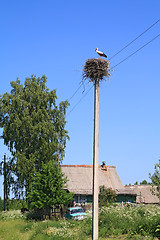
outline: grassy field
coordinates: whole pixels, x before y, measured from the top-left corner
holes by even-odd
[[[7,212],[0,212],[0,240],[49,240],[53,239],[58,240],[62,239],[71,240],[87,240],[91,239],[92,229],[91,213],[88,213],[88,218],[83,221],[75,221],[62,219],[57,221],[53,220],[39,221],[29,220],[18,211],[11,211]],[[119,206],[112,206],[105,208],[101,209],[99,216],[99,240],[112,240],[116,239],[123,240],[131,239],[138,240],[147,240],[160,239],[160,206],[147,206],[149,207],[142,206],[132,207],[128,206],[123,208]]]

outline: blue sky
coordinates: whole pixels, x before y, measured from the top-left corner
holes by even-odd
[[[47,88],[57,90],[58,101],[69,99],[79,86],[82,79],[82,70],[86,59],[98,57],[94,51],[96,47],[105,52],[109,58],[112,56],[160,18],[160,4],[159,0],[150,1],[146,0],[122,1],[115,0],[111,1],[102,0],[98,1],[61,1],[43,0],[13,1],[9,0],[0,2],[0,30],[1,34],[0,43],[0,94],[11,91],[10,81],[15,81],[18,76],[22,82],[33,74],[40,77],[44,74],[48,77]],[[100,87],[99,156],[99,163],[105,161],[107,165],[115,165],[123,184],[132,184],[136,181],[149,180],[148,176],[149,172],[154,173],[154,164],[158,162],[160,155],[160,97],[159,93],[160,85],[159,71],[160,67],[160,37],[114,69],[111,74],[110,80],[102,83]],[[65,158],[62,164],[92,164],[93,154],[93,87],[71,113],[70,111],[92,85],[86,81],[84,94],[82,87],[71,100],[68,112],[66,128],[69,132],[70,140],[67,144]],[[111,60],[111,68],[160,33],[160,22],[135,42]],[[9,157],[9,152],[0,139],[0,159],[5,152]],[[3,178],[0,176],[0,196],[2,196],[2,186]]]

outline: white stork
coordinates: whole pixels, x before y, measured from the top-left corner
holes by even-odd
[[[103,57],[107,58],[107,56],[102,52],[97,50],[99,49],[97,47],[95,50],[100,57],[102,56]]]

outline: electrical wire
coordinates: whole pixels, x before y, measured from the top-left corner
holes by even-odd
[[[110,68],[112,69],[116,67],[125,61],[138,52],[149,44],[153,41],[159,37],[160,37],[160,34],[159,34],[156,36],[148,42],[134,52],[121,61],[117,64]],[[67,117],[79,104],[82,100],[89,92],[93,87],[93,84],[91,87],[80,99],[74,106],[66,116]],[[72,96],[70,99],[75,95],[82,85],[82,82],[80,86]]]
[[[110,68],[112,69],[116,67],[122,63],[135,54],[145,47],[153,41],[159,37],[160,37],[160,34],[159,34],[156,36],[148,42],[134,52],[121,61],[117,64]]]
[[[82,81],[80,85],[77,89],[68,100],[69,101],[74,97],[79,90],[83,84]]]
[[[139,35],[134,39],[130,42],[124,47],[115,54],[108,60],[110,60],[116,56],[129,46],[144,34],[154,26],[160,21],[160,19],[159,19],[148,28]]]
[[[116,56],[129,46],[138,39],[144,34],[148,31],[160,21],[160,19],[159,19],[155,22],[149,27],[134,39],[130,42],[124,47],[115,54],[108,60],[110,60]],[[117,64],[112,67],[112,69],[116,67],[125,61],[138,52],[149,44],[153,41],[160,36],[160,34],[158,34],[158,35],[145,44],[134,52],[124,59]],[[89,92],[92,89],[93,85],[80,99],[74,106],[66,116],[68,116],[77,106]],[[77,89],[68,100],[69,101],[74,97],[79,90],[84,84],[82,81],[80,85]]]
[[[73,107],[66,116],[67,117],[79,104],[83,99],[90,91],[93,87],[95,85],[92,85],[89,89],[80,99]]]

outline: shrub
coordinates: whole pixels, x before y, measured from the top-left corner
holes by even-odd
[[[24,217],[20,210],[14,210],[10,211],[4,211],[0,213],[0,219],[7,220],[13,219],[17,219],[24,218]]]
[[[115,200],[116,195],[115,191],[111,188],[107,188],[104,186],[100,186],[99,202],[99,206],[102,207],[108,205],[106,204],[110,204],[114,202]]]
[[[152,206],[137,206],[129,207],[131,208],[125,207],[123,208],[117,205],[116,207],[111,206],[109,207],[103,207],[100,211],[99,218],[99,222],[100,236],[105,237],[110,235],[131,234],[135,234],[133,235],[139,234],[143,236],[151,235],[152,236],[158,236],[158,234],[160,234],[159,222],[160,224],[160,207]]]

